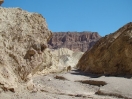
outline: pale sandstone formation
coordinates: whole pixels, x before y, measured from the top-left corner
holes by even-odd
[[[96,41],[100,39],[102,37],[96,32],[89,32],[85,31],[83,32],[53,32],[53,36],[48,43],[49,44],[49,48],[55,49],[62,48],[67,48],[74,51],[80,51],[84,52],[88,50],[94,45]]]
[[[80,51],[75,52],[66,48],[58,48],[60,49],[52,50],[51,52],[54,57],[55,55],[57,59],[58,57],[59,62],[58,67],[59,65],[59,69],[60,69],[70,66],[73,68],[74,67],[76,67],[76,63],[77,64],[79,59],[80,59],[83,54],[83,52],[78,52]]]
[[[47,47],[47,43],[51,37],[52,35],[51,31],[48,30],[47,25],[44,18],[40,14],[34,13],[30,13],[19,8],[2,8],[1,6],[0,11],[0,84],[2,88],[7,88],[7,90],[11,88],[17,88],[17,84],[24,81],[27,81],[27,78],[33,77],[31,76],[37,72],[48,73],[55,70],[59,61],[51,54],[49,49],[45,48]]]
[[[99,74],[112,75],[119,75],[132,74],[132,22],[131,22],[122,27],[114,33],[106,36],[100,39],[93,47],[90,51],[85,52],[85,53],[81,58],[77,66],[79,66],[77,67],[83,71]]]
[[[0,0],[0,6],[4,1],[5,0]]]

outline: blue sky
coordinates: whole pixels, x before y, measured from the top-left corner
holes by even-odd
[[[48,23],[48,28],[53,32],[61,32],[61,31],[65,32],[70,31],[77,31],[79,32],[84,31],[88,31],[97,32],[102,36],[106,35],[115,31],[127,23],[132,21],[132,0],[5,0],[4,4],[1,6],[6,7],[19,7],[30,12],[36,12],[42,14],[46,19],[47,25]]]

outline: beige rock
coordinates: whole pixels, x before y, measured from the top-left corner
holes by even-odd
[[[52,72],[57,72],[58,70],[59,58],[58,60],[57,56],[52,54],[50,49],[46,48],[44,52],[42,53],[40,57],[41,57],[40,60],[42,58],[43,59],[31,72],[32,75],[36,74],[34,73],[39,74],[48,74]]]
[[[27,89],[30,91],[34,90],[35,86],[32,80],[32,78],[27,84]]]
[[[48,51],[44,52],[46,49],[47,42],[50,38],[52,35],[51,31],[48,30],[46,22],[42,15],[35,13],[30,13],[19,8],[2,8],[1,6],[0,11],[0,58],[0,84],[3,84],[4,87],[11,88],[15,88],[17,87],[17,83],[24,81],[26,81],[29,74],[33,74],[32,72],[36,73],[37,71],[41,69],[42,71],[46,65],[49,69],[51,60],[47,60],[50,59],[46,57],[51,57]],[[47,56],[44,55],[46,54]],[[40,65],[41,63],[41,67]]]
[[[130,22],[118,30],[114,33],[106,36],[102,38],[95,44],[91,50],[86,52],[81,58],[77,66],[83,71],[95,73],[99,74],[112,75],[117,75],[132,74],[132,22]]]
[[[52,50],[51,52],[54,57],[55,55],[57,59],[58,57],[59,62],[58,67],[59,65],[59,69],[64,69],[65,71],[68,69],[65,69],[69,66],[73,67],[71,68],[75,67],[78,62],[78,61],[81,57],[83,54],[84,53],[79,51],[75,52],[66,48],[58,48],[60,49]]]

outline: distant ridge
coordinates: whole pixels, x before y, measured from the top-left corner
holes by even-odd
[[[84,52],[90,49],[95,43],[95,42],[101,38],[101,36],[96,32],[82,31],[84,32],[53,32],[53,36],[48,43],[49,44],[49,48],[55,49],[62,48],[67,48],[74,51],[80,51]]]

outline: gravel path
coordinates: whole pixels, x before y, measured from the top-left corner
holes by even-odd
[[[103,76],[99,77],[96,75],[86,74],[76,70],[71,70],[73,71],[61,73],[57,73],[46,75],[34,75],[33,80],[33,82],[35,86],[35,90],[33,91],[29,91],[22,85],[19,86],[19,91],[14,93],[10,92],[1,92],[0,97],[0,99],[132,99],[132,80],[131,78],[119,77],[109,77]],[[97,85],[101,83],[98,81],[103,81],[107,83],[106,85],[99,86]],[[91,83],[89,84],[85,84],[77,81],[86,81],[86,83]],[[93,82],[88,82],[91,81]],[[99,94],[94,94],[97,93]]]
[[[66,72],[64,73],[52,74],[44,76],[38,76],[34,77],[34,82],[36,86],[38,86],[38,89],[42,90],[48,94],[51,94],[49,95],[57,98],[55,99],[116,99],[118,98],[113,96],[109,96],[103,95],[105,96],[99,95],[94,94],[100,89],[104,88],[104,86],[101,87],[87,84],[79,83],[81,82],[75,82],[80,80],[84,81],[82,80],[90,80],[105,81],[105,79],[100,78],[96,79],[98,78],[91,78],[91,76],[87,76],[82,73],[79,72],[75,70],[72,70],[72,71],[68,73]],[[56,79],[56,76],[60,77],[64,77],[66,80],[61,79],[61,78]],[[37,85],[39,84],[39,86]],[[105,86],[107,86],[106,84]]]

